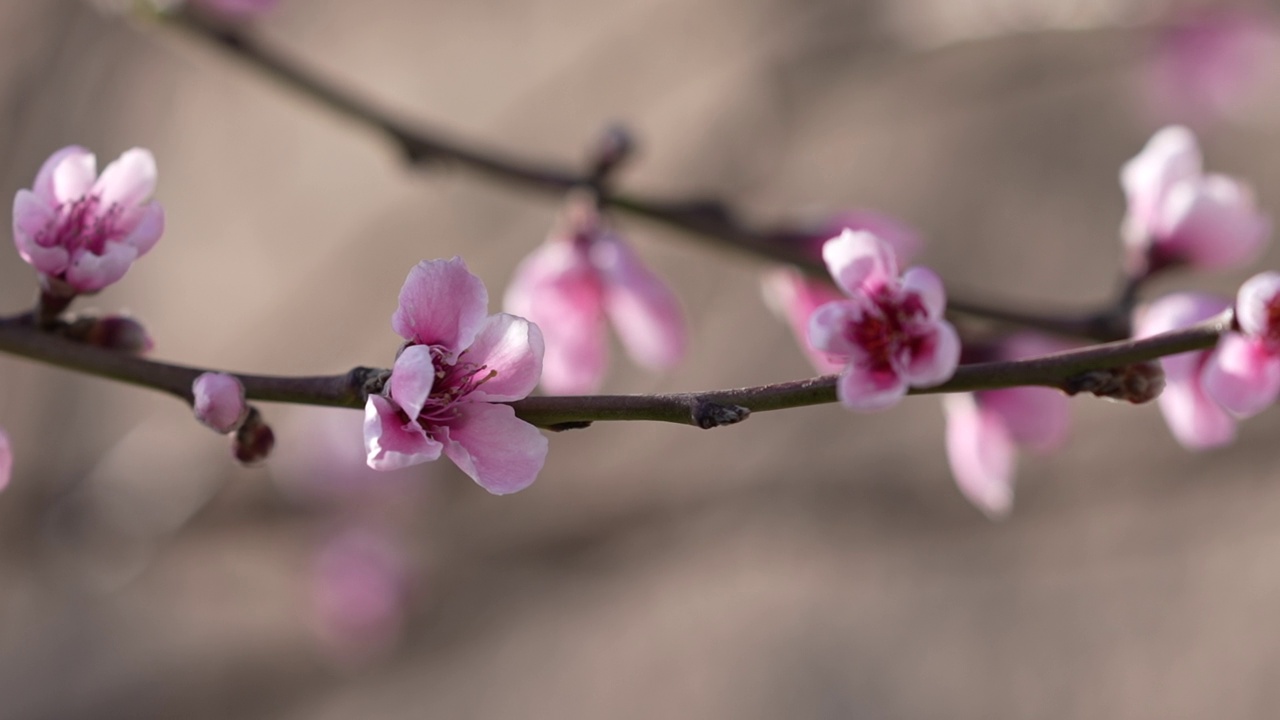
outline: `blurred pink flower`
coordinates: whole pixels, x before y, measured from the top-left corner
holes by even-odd
[[[1160,115],[1192,121],[1214,119],[1230,112],[1246,101],[1250,94],[1262,89],[1268,77],[1267,65],[1275,60],[1276,20],[1269,14],[1238,7],[1210,7],[1197,10],[1166,26],[1157,33],[1148,73],[1148,86],[1155,109]]]
[[[839,236],[844,230],[865,231],[875,235],[893,248],[895,255],[900,266],[908,265],[923,249],[923,241],[915,230],[892,216],[872,210],[849,210],[836,213],[825,222],[820,236],[822,240],[818,249],[828,239]]]
[[[119,280],[135,260],[150,250],[163,233],[164,217],[160,204],[148,200],[156,185],[156,166],[150,151],[135,148],[125,152],[98,176],[95,156],[83,148],[72,145],[53,154],[42,166],[31,189],[20,189],[15,196],[13,226],[15,243],[21,256],[41,274],[42,284],[47,290],[63,296],[96,292]]]
[[[1165,387],[1157,402],[1175,439],[1187,449],[1202,450],[1229,444],[1235,438],[1236,422],[1219,404],[1206,393],[1204,381],[1211,351],[1205,350],[1164,357],[1160,361],[1165,373]],[[1230,307],[1229,301],[1215,296],[1197,293],[1175,293],[1158,299],[1139,311],[1135,320],[1135,338],[1142,338],[1186,327],[1213,317]]]
[[[947,422],[946,444],[948,457],[958,488],[972,503],[991,518],[1004,517],[1012,508],[1017,447],[1022,446],[1038,453],[1047,453],[1060,448],[1067,438],[1070,422],[1068,397],[1059,391],[1037,387],[1019,387],[1006,389],[945,395],[943,401]],[[1048,355],[1066,348],[1063,344],[1034,333],[1021,333],[1004,340],[993,360],[1017,360]]]
[[[364,430],[368,466],[378,470],[390,470],[437,459],[443,453],[477,483],[493,494],[510,494],[531,485],[546,459],[548,442],[536,427],[518,419],[507,402],[526,397],[537,384],[542,367],[543,341],[538,327],[523,318],[503,313],[487,316],[488,295],[482,282],[468,271],[462,259],[423,261],[411,270],[402,289],[391,325],[408,342],[397,358],[383,394],[368,396]]]
[[[0,491],[7,487],[11,479],[13,460],[13,456],[10,438],[4,430],[0,428]]]
[[[374,660],[392,650],[401,637],[406,619],[409,589],[409,565],[396,544],[385,533],[365,527],[348,529],[330,538],[323,544],[314,561],[312,580],[313,621],[317,632],[327,651],[338,661],[355,664]]]
[[[1129,205],[1122,230],[1130,268],[1135,271],[1145,267],[1156,269],[1173,264],[1184,263],[1207,269],[1235,267],[1251,262],[1263,251],[1270,235],[1270,221],[1255,208],[1253,193],[1247,184],[1225,175],[1203,174],[1201,154],[1194,134],[1185,127],[1169,126],[1157,132],[1139,154],[1123,165],[1120,178]]]
[[[1280,393],[1280,273],[1267,272],[1255,276],[1244,283],[1238,292],[1235,309],[1239,333],[1231,332],[1222,338],[1208,360],[1203,379],[1205,393],[1236,417],[1249,417],[1272,405]]]
[[[249,411],[245,401],[245,390],[238,379],[228,374],[207,372],[198,376],[193,383],[193,406],[196,417],[201,423],[222,434],[230,433],[238,428],[244,421]]]
[[[541,328],[547,345],[541,387],[555,394],[581,394],[596,391],[602,382],[607,366],[606,318],[612,324],[629,356],[639,365],[654,370],[670,368],[682,359],[686,345],[686,331],[680,304],[668,286],[650,271],[622,238],[606,226],[593,207],[583,202],[570,203],[565,229],[554,232],[518,266],[505,295],[504,308],[511,313],[526,317]]]
[[[848,230],[824,244],[823,257],[833,278],[849,297],[822,305],[810,317],[809,344],[815,349],[847,362],[837,385],[838,398],[847,408],[864,411],[879,410],[896,404],[907,392],[908,387],[928,387],[945,381],[954,373],[960,354],[960,340],[953,326],[943,318],[946,295],[941,281],[933,271],[918,267],[909,269],[900,279],[894,251],[890,245],[869,232]]]
[[[247,19],[273,9],[278,4],[280,0],[188,0],[191,4],[195,5],[212,13],[222,15],[232,19]]]

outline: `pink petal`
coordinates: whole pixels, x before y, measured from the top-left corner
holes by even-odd
[[[536,427],[518,419],[510,406],[485,403],[466,403],[459,406],[460,416],[447,426],[448,440],[443,452],[465,473],[491,493],[499,495],[517,492],[532,484],[545,461],[548,449],[548,441]]]
[[[1069,398],[1059,391],[1036,387],[1018,387],[977,393],[978,403],[985,409],[999,416],[1013,441],[1041,453],[1049,452],[1059,448],[1066,442],[1070,425]]]
[[[1171,189],[1161,210],[1157,242],[1169,254],[1205,269],[1229,268],[1250,262],[1262,252],[1270,235],[1270,221],[1255,209],[1252,192],[1246,185],[1223,175],[1212,175],[1202,179],[1184,181]]]
[[[636,363],[649,369],[666,369],[683,359],[686,343],[686,333],[681,306],[669,287],[643,264],[630,247],[620,240],[611,236],[602,236],[592,245],[591,256],[603,279],[605,309],[623,345]]]
[[[1138,311],[1134,321],[1134,337],[1139,339],[1183,328],[1216,316],[1231,306],[1226,299],[1211,294],[1182,292],[1164,296]],[[1194,351],[1172,356],[1163,357],[1160,361],[1165,372],[1167,384],[1193,380],[1198,384],[1198,376],[1203,362],[1207,355],[1207,351]]]
[[[1280,391],[1280,359],[1273,355],[1259,342],[1235,333],[1229,333],[1221,339],[1205,365],[1201,381],[1205,394],[1237,417],[1248,417],[1256,414],[1273,404]]]
[[[7,487],[11,479],[13,463],[13,456],[10,438],[4,430],[0,428],[0,491]]]
[[[1016,461],[1014,444],[1007,427],[1000,415],[985,407],[970,394],[951,394],[943,397],[943,406],[947,418],[946,433],[946,449],[949,462],[958,487],[966,498],[990,518],[997,519],[1006,516],[1012,508],[1014,472]]]
[[[148,199],[155,191],[157,172],[154,156],[148,151],[140,148],[131,148],[105,168],[92,189],[99,196],[104,208],[117,204],[123,207],[133,207]]]
[[[1157,400],[1159,407],[1176,440],[1187,449],[1204,450],[1229,444],[1235,437],[1236,421],[1214,401],[1208,398],[1202,390],[1198,381],[1192,380],[1173,381],[1166,375],[1166,387]]]
[[[54,153],[41,167],[32,189],[40,199],[53,206],[79,199],[88,193],[96,178],[96,159],[92,153],[80,146],[69,146]]]
[[[527,397],[538,384],[542,371],[544,344],[539,327],[522,318],[503,312],[489,317],[478,333],[474,342],[466,352],[467,362],[485,366],[496,375],[482,383],[469,395],[472,400],[490,402],[507,402]]]
[[[46,226],[56,218],[56,212],[33,192],[28,190],[19,190],[15,196],[13,229],[15,245],[22,258],[40,272],[49,275],[57,275],[65,271],[69,262],[69,254],[64,246],[43,247],[36,242],[36,237]]]
[[[417,419],[434,385],[437,370],[430,347],[425,345],[413,345],[403,349],[395,362],[389,383],[391,399],[395,402],[408,418]]]
[[[837,393],[839,401],[847,408],[858,411],[875,411],[888,408],[896,404],[907,394],[907,382],[891,369],[871,369],[855,363],[849,365],[841,375],[837,383]]]
[[[851,324],[858,322],[867,313],[866,300],[857,298],[837,300],[820,306],[809,317],[808,344],[817,351],[840,358],[863,357],[865,351],[848,337],[847,331]]]
[[[941,279],[933,270],[923,267],[914,267],[907,270],[902,277],[901,286],[901,293],[904,299],[909,298],[914,298],[921,302],[926,312],[927,317],[931,320],[941,318],[945,312],[946,302],[945,290]]]
[[[1237,294],[1235,310],[1237,323],[1245,334],[1253,337],[1266,338],[1280,330],[1272,325],[1276,322],[1272,317],[1272,308],[1280,308],[1280,273],[1269,271],[1254,275],[1241,286]]]
[[[442,444],[426,434],[415,420],[403,421],[398,407],[388,399],[377,395],[370,395],[366,404],[364,426],[364,434],[368,467],[382,471],[394,470],[438,459],[443,448]]]
[[[244,420],[248,412],[248,408],[245,402],[245,391],[240,381],[233,376],[222,373],[204,373],[195,378],[192,389],[194,414],[200,422],[220,433],[225,434],[234,431]]]
[[[527,318],[539,327],[545,346],[542,367],[541,384],[547,391],[558,394],[579,394],[592,392],[600,386],[607,366],[607,348],[605,335],[603,298],[599,278],[584,253],[578,251],[572,242],[552,240],[537,248],[518,267],[504,299],[504,306],[509,313]]]
[[[472,343],[487,314],[488,297],[486,289],[478,277],[470,273],[462,260],[456,257],[450,260],[422,261],[411,270],[400,292],[399,303],[392,319],[393,329],[402,337],[414,343],[437,346],[445,351],[445,362],[452,363],[460,352]]]
[[[1125,241],[1131,245],[1145,244],[1149,240],[1167,192],[1176,182],[1197,177],[1201,173],[1202,161],[1196,138],[1189,129],[1179,126],[1169,126],[1157,132],[1138,155],[1127,162],[1122,168],[1120,178],[1129,205],[1125,222]]]
[[[896,282],[898,274],[893,248],[870,232],[845,230],[839,236],[828,241],[823,247],[823,257],[829,271],[836,284],[851,295],[867,292],[863,285],[873,289],[888,283]]]
[[[65,276],[68,283],[79,292],[86,293],[96,292],[116,282],[123,277],[137,256],[135,248],[119,243],[107,242],[102,255],[96,255],[87,251],[81,251],[73,257]]]
[[[120,242],[136,248],[138,258],[151,250],[163,234],[165,223],[163,208],[158,203],[153,201],[139,207],[136,212],[136,216],[131,218],[132,228]]]
[[[954,374],[959,362],[961,347],[961,343],[957,332],[951,324],[943,319],[932,324],[925,335],[918,338],[918,344],[902,369],[905,382],[914,387],[930,387],[945,382]]]
[[[774,313],[788,323],[795,337],[817,372],[824,374],[832,374],[840,371],[844,365],[825,353],[814,348],[808,341],[809,320],[818,307],[833,301],[841,301],[843,297],[829,282],[811,277],[792,268],[784,267],[769,273],[762,278],[762,289],[766,302]]]
[[[907,265],[922,249],[923,241],[915,230],[893,217],[879,212],[868,210],[854,210],[837,214],[828,221],[824,237],[830,238],[839,235],[846,229],[856,231],[866,231],[886,242],[893,250],[899,266]]]

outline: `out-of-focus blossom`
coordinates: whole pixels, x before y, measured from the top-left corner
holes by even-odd
[[[790,326],[797,341],[816,370],[824,374],[834,373],[845,367],[843,363],[813,348],[808,341],[809,318],[818,307],[829,302],[840,300],[843,296],[829,280],[807,275],[791,267],[780,267],[766,274],[762,279],[762,291],[767,304],[774,314]],[[822,230],[812,236],[814,257],[821,257],[821,248],[827,240],[838,236],[846,230],[869,232],[885,241],[893,248],[899,266],[907,264],[917,255],[922,245],[920,238],[911,228],[891,217],[874,211],[859,210],[836,214],[825,223]]]
[[[237,429],[244,421],[248,413],[244,387],[236,377],[227,374],[206,372],[198,376],[193,383],[193,408],[197,419],[202,423],[220,433],[227,434]]]
[[[0,491],[8,486],[11,478],[13,462],[13,454],[10,439],[7,433],[2,429],[0,429]]]
[[[541,387],[556,394],[583,394],[599,389],[607,367],[606,319],[612,324],[627,352],[637,364],[653,370],[669,369],[683,358],[686,345],[686,329],[680,305],[670,288],[646,267],[624,239],[608,227],[592,205],[575,199],[568,207],[564,228],[553,231],[546,241],[520,263],[505,294],[504,309],[529,319],[541,328],[546,344]]]
[[[1252,94],[1263,90],[1277,59],[1276,22],[1272,15],[1255,10],[1237,7],[1200,9],[1158,30],[1148,69],[1148,89],[1156,112],[1166,119],[1177,119],[1191,122],[1211,120],[1230,113],[1246,103]]]
[[[971,502],[991,518],[1005,517],[1012,507],[1016,462],[1016,449],[1020,446],[1037,453],[1048,453],[1061,447],[1068,435],[1070,421],[1068,398],[1058,390],[1036,387],[1019,387],[1005,389],[945,395],[943,401],[947,422],[946,444],[948,457],[958,488]],[[1051,339],[1032,333],[1021,333],[1004,340],[992,360],[1019,360],[1051,354],[1065,348]]]
[[[934,272],[922,267],[911,268],[899,278],[896,256],[891,245],[868,232],[847,230],[823,246],[823,258],[833,278],[848,297],[820,306],[810,317],[809,344],[818,351],[840,358],[846,363],[836,388],[840,402],[850,409],[866,411],[882,409],[896,404],[911,387],[929,387],[945,381],[954,373],[960,354],[960,340],[953,326],[943,318],[946,301],[942,282]]]
[[[394,648],[402,634],[406,618],[409,592],[409,565],[396,544],[385,534],[370,528],[353,528],[326,540],[315,558],[312,577],[312,602],[314,627],[327,652],[338,662],[355,665],[375,660]]]
[[[1169,126],[1157,132],[1140,153],[1125,164],[1119,176],[1129,205],[1122,229],[1130,272],[1138,272],[1145,268],[1155,269],[1181,263],[1207,269],[1235,267],[1248,263],[1261,253],[1270,235],[1271,222],[1256,209],[1252,191],[1247,184],[1226,175],[1203,173],[1201,153],[1194,134],[1183,126]]]
[[[548,441],[535,427],[517,418],[507,402],[525,398],[537,384],[542,367],[543,341],[538,327],[523,318],[503,313],[487,316],[488,295],[480,279],[470,273],[461,259],[424,261],[411,270],[402,289],[391,325],[408,342],[397,358],[383,394],[367,398],[364,432],[369,467],[382,471],[435,460],[443,453],[490,493],[503,494],[519,491],[533,482],[546,459]]]
[[[1206,393],[1204,381],[1211,351],[1205,350],[1164,357],[1160,361],[1165,373],[1165,387],[1157,402],[1175,439],[1187,449],[1202,450],[1229,444],[1235,438],[1236,422],[1220,405]],[[1138,312],[1134,325],[1136,338],[1142,338],[1187,327],[1214,317],[1230,307],[1229,301],[1216,296],[1198,293],[1176,293],[1158,299]]]
[[[1203,379],[1206,394],[1237,417],[1249,417],[1272,405],[1280,393],[1280,273],[1267,272],[1255,276],[1244,283],[1238,293],[1236,303],[1236,321],[1241,331],[1228,333],[1220,340],[1208,361]]]
[[[43,287],[49,292],[62,296],[96,292],[121,279],[135,260],[150,250],[163,233],[164,219],[162,207],[149,199],[156,185],[156,166],[150,151],[134,147],[97,174],[95,155],[75,145],[55,152],[42,166],[31,189],[20,189],[15,196],[13,226],[14,240],[20,255],[40,273]]]

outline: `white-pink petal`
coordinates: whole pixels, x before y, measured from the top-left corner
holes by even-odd
[[[1258,341],[1235,333],[1229,333],[1221,339],[1205,364],[1201,380],[1205,394],[1235,416],[1243,418],[1252,416],[1273,405],[1280,391],[1280,360]]]
[[[517,492],[532,484],[545,462],[549,442],[536,427],[517,418],[511,406],[485,403],[467,403],[459,406],[459,417],[448,424],[444,452],[465,473],[490,493],[501,495]]]
[[[1201,154],[1195,136],[1189,129],[1179,126],[1169,126],[1157,132],[1137,156],[1125,163],[1120,174],[1121,184],[1128,201],[1128,210],[1125,222],[1125,241],[1131,244],[1144,244],[1149,241],[1167,192],[1179,181],[1200,176],[1202,164]]]
[[[424,345],[413,345],[403,349],[394,364],[389,384],[391,398],[409,419],[416,419],[420,415],[435,383],[437,370],[430,346]]]
[[[1214,401],[1206,396],[1199,382],[1176,382],[1167,379],[1166,386],[1157,400],[1158,405],[1175,439],[1184,447],[1191,450],[1204,450],[1227,445],[1236,438],[1236,420]]]
[[[837,395],[840,402],[847,408],[857,411],[875,411],[889,408],[896,404],[906,395],[908,387],[905,379],[891,368],[880,367],[872,368],[855,363],[850,364],[841,374],[837,382]]]
[[[91,189],[96,179],[96,159],[93,154],[82,148],[69,148],[56,154],[46,165],[57,159],[56,163],[52,164],[48,185],[54,204],[73,202],[85,196]],[[37,190],[37,194],[43,195],[43,191]]]
[[[933,320],[941,318],[945,312],[946,302],[946,294],[941,278],[931,269],[923,267],[914,267],[909,269],[903,274],[901,284],[901,292],[903,299],[916,298],[923,305],[928,319]]]
[[[66,281],[79,292],[88,293],[96,292],[116,282],[124,276],[137,256],[137,250],[131,246],[113,242],[107,242],[102,255],[96,255],[86,250],[76,253],[65,273]]]
[[[984,406],[970,393],[944,395],[943,405],[946,416],[946,449],[949,462],[958,487],[966,498],[991,519],[1006,517],[1012,507],[1014,493],[1015,447],[1007,426],[1000,414]]]
[[[50,275],[56,275],[65,271],[70,261],[70,256],[66,248],[59,245],[47,247],[40,245],[36,239],[41,231],[50,223],[56,219],[56,211],[45,203],[32,191],[21,189],[15,194],[13,230],[15,245],[21,257],[39,272]]]
[[[400,408],[384,397],[370,394],[366,404],[364,425],[363,429],[366,449],[366,462],[371,469],[383,471],[394,470],[438,459],[443,449],[442,444],[426,434],[415,420],[402,421]]]
[[[898,273],[894,250],[889,244],[869,232],[846,230],[839,236],[828,241],[823,246],[823,259],[832,277],[838,286],[852,296],[897,281]]]
[[[775,314],[788,323],[795,337],[817,372],[824,374],[838,373],[845,366],[826,353],[818,350],[809,343],[809,319],[819,307],[830,302],[842,300],[843,296],[827,281],[811,277],[793,268],[783,267],[766,274],[762,279],[762,290],[766,303]]]
[[[12,473],[13,461],[13,455],[11,443],[9,436],[3,429],[0,429],[0,490],[5,489],[10,482]]]
[[[1014,442],[1037,452],[1046,453],[1060,448],[1066,441],[1070,427],[1069,398],[1059,391],[1041,387],[1017,387],[977,393],[979,404],[1000,416]]]
[[[392,328],[402,337],[412,342],[440,347],[445,351],[445,362],[452,364],[458,354],[472,343],[487,314],[488,298],[487,291],[479,278],[469,272],[462,258],[455,257],[449,260],[422,261],[411,270],[400,292],[398,307],[392,317]]]
[[[224,434],[234,431],[242,424],[248,412],[243,385],[236,377],[222,373],[207,373],[200,374],[194,381],[192,388],[194,414],[199,421],[217,432]]]
[[[913,387],[930,387],[945,382],[954,374],[959,362],[961,350],[961,343],[957,332],[950,322],[941,320],[932,324],[926,333],[918,338],[918,347],[908,358],[902,370],[905,381]]]
[[[1268,271],[1250,277],[1238,290],[1235,309],[1236,320],[1243,333],[1254,337],[1265,338],[1280,332],[1280,327],[1273,326],[1280,318],[1272,318],[1273,310],[1280,310],[1280,273]]]
[[[103,171],[93,186],[93,193],[99,196],[104,209],[117,204],[123,207],[132,207],[140,204],[153,194],[156,186],[157,170],[153,155],[147,150],[140,148],[132,148],[110,163]]]
[[[32,190],[42,202],[51,207],[56,207],[61,201],[55,189],[54,176],[55,172],[68,157],[83,167],[86,157],[89,170],[88,182],[83,186],[87,189],[92,186],[96,173],[96,163],[92,154],[85,148],[75,145],[66,147],[54,152],[42,165],[32,186]]]
[[[473,401],[490,402],[506,402],[521,399],[529,395],[537,385],[541,376],[544,342],[538,326],[523,318],[504,313],[500,313],[489,317],[477,335],[475,341],[466,352],[465,361],[483,366],[495,374],[477,387],[469,396]]]
[[[159,203],[154,201],[141,206],[135,210],[135,217],[129,219],[134,223],[132,228],[120,242],[136,249],[138,258],[152,249],[162,235],[165,227],[165,218],[163,210]]]
[[[865,355],[864,350],[848,337],[847,330],[850,326],[860,321],[868,310],[865,306],[867,301],[853,298],[835,300],[820,306],[810,315],[807,339],[810,346],[819,352],[826,353],[840,358],[861,357]]]
[[[1270,220],[1255,209],[1252,191],[1244,184],[1224,175],[1211,175],[1200,179],[1184,181],[1170,190],[1160,212],[1157,242],[1168,254],[1201,268],[1218,269],[1238,266],[1253,261],[1264,250],[1270,235]]]
[[[591,247],[591,257],[603,280],[605,309],[623,345],[636,363],[650,369],[668,369],[683,359],[686,345],[686,332],[682,310],[676,297],[669,287],[646,267],[626,242],[610,236],[602,236]]]

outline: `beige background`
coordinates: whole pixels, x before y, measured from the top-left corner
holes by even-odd
[[[1194,456],[1176,447],[1155,410],[1076,400],[1074,441],[1062,454],[1024,461],[1014,517],[993,525],[962,500],[947,474],[938,401],[922,397],[882,415],[856,416],[833,407],[762,415],[730,430],[619,424],[551,437],[551,458],[535,487],[512,498],[490,498],[445,463],[422,468],[394,500],[306,501],[288,489],[302,456],[329,453],[335,436],[317,431],[315,410],[266,406],[281,452],[265,469],[235,468],[225,445],[170,398],[0,357],[0,418],[17,447],[16,477],[0,504],[0,718],[700,717],[1123,718],[1271,717],[1280,698],[1280,496],[1275,411],[1244,424],[1234,449]],[[623,184],[642,191],[727,196],[764,221],[864,206],[899,214],[927,235],[926,256],[955,292],[1036,306],[1086,307],[1105,298],[1113,282],[1122,199],[1115,174],[1158,125],[1140,91],[1152,3],[772,0],[285,1],[259,32],[346,87],[457,134],[540,158],[573,162],[605,123],[624,120],[643,145]],[[459,169],[412,175],[377,136],[317,109],[212,50],[163,33],[141,32],[72,0],[0,0],[0,197],[27,185],[48,153],[73,141],[95,149],[104,162],[134,144],[156,152],[169,230],[155,251],[91,306],[134,311],[155,335],[158,358],[249,371],[304,374],[391,363],[397,342],[387,323],[407,268],[420,259],[462,254],[497,298],[515,263],[540,240],[558,210],[554,200],[488,184]],[[725,387],[801,377],[809,372],[785,329],[765,314],[756,281],[765,265],[638,222],[623,221],[638,248],[679,290],[695,336],[688,362],[659,378],[616,362],[607,390],[628,392]],[[309,560],[319,539],[354,516],[384,524],[405,542],[417,575],[406,635],[395,652],[355,669],[336,667],[319,651],[308,618]],[[1210,167],[1250,177],[1265,208],[1280,207],[1280,142],[1274,98],[1261,97],[1203,135]],[[0,304],[17,313],[33,299],[32,273],[14,254],[0,264]],[[1171,280],[1231,292],[1244,275]],[[351,429],[338,452],[360,452],[357,414],[343,414]]]

